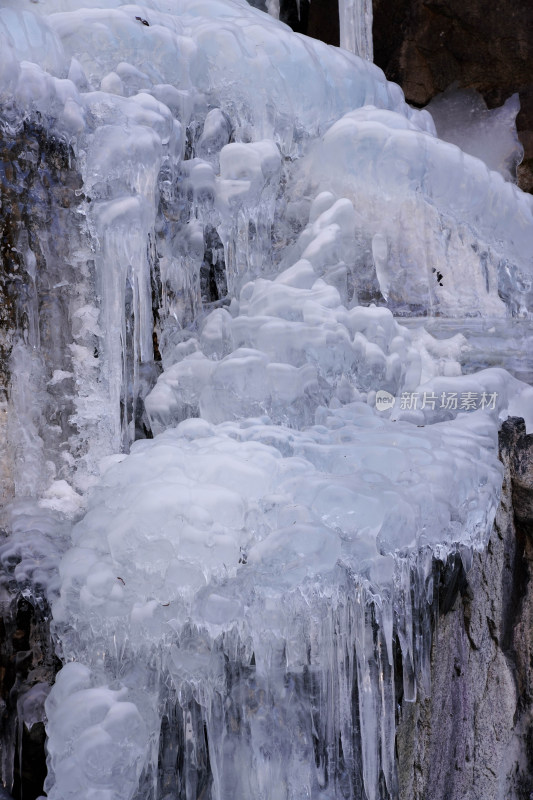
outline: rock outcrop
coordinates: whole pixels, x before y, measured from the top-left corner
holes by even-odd
[[[33,800],[41,794],[46,773],[44,710],[44,700],[60,666],[50,634],[50,612],[46,601],[25,598],[13,586],[11,599],[8,603],[3,590],[0,606],[0,774],[0,800],[2,783],[12,787],[12,797]]]
[[[506,471],[502,499],[487,550],[474,555],[471,569],[465,575],[459,558],[455,569],[448,573],[447,587],[456,595],[452,605],[449,592],[443,592],[433,646],[430,696],[401,705],[397,735],[400,793],[401,800],[524,800],[530,800],[533,788],[533,435],[526,436],[523,420],[511,418],[501,427],[499,452]]]
[[[50,378],[70,374],[60,371],[69,363],[71,298],[76,296],[86,266],[71,262],[82,235],[79,208],[82,201],[82,180],[71,148],[37,120],[26,119],[17,125],[0,125],[0,453],[0,524],[8,526],[9,514],[5,511],[17,490],[17,480],[28,471],[32,425],[45,420],[42,430],[49,436],[48,452],[62,452],[57,440],[67,441],[72,432],[72,397]],[[8,786],[14,797],[32,800],[41,794],[46,772],[44,714],[43,701],[60,665],[50,634],[50,610],[43,586],[36,585],[33,572],[57,570],[58,555],[53,540],[56,531],[50,530],[50,546],[42,548],[43,538],[36,537],[29,518],[28,530],[17,535],[0,530],[0,798],[4,797],[2,786]],[[36,385],[40,383],[40,394],[28,391],[27,368],[19,369],[12,355],[18,345],[28,348]],[[26,393],[24,425],[14,419],[13,392]],[[16,570],[20,565],[22,547],[27,552],[27,569]],[[57,462],[58,477],[68,465]],[[47,345],[38,352],[39,343]],[[21,500],[26,493],[19,490]]]
[[[3,457],[0,464],[0,504],[8,502],[18,487],[14,459],[16,447],[12,440],[7,444],[14,427],[10,419],[10,403],[15,389],[11,374],[13,348],[18,342],[31,349],[35,376],[42,373],[43,392],[38,402],[28,401],[27,425],[30,421],[39,427],[39,417],[46,418],[46,429],[55,445],[49,452],[59,452],[58,439],[66,441],[73,431],[69,418],[74,413],[71,398],[50,381],[55,370],[63,370],[70,362],[70,304],[84,278],[83,272],[88,267],[72,261],[81,237],[81,216],[78,211],[82,198],[82,181],[71,147],[37,121],[27,119],[17,125],[0,127],[0,446]],[[22,392],[26,370],[20,369],[17,378]],[[58,477],[65,465],[58,462],[56,466]]]

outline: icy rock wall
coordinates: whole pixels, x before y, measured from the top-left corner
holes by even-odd
[[[44,490],[51,480],[65,478],[72,466],[61,455],[74,431],[70,418],[74,411],[71,394],[72,384],[71,349],[72,339],[69,313],[83,287],[83,277],[88,271],[76,252],[81,240],[79,213],[82,180],[73,162],[73,154],[69,145],[51,132],[41,123],[16,119],[10,123],[8,109],[4,108],[2,132],[2,177],[0,184],[2,251],[2,313],[1,352],[3,405],[2,427],[5,432],[2,471],[2,503],[6,504],[15,490],[20,497]],[[43,454],[45,450],[50,463],[46,464]]]
[[[414,704],[402,704],[397,734],[399,774],[399,796],[404,800],[420,800],[429,796],[438,800],[474,800],[479,797],[497,800],[527,800],[533,791],[531,737],[533,733],[531,715],[533,692],[533,677],[531,668],[533,620],[533,550],[531,537],[533,486],[531,469],[533,444],[531,436],[526,436],[522,420],[514,418],[504,422],[500,436],[500,453],[505,469],[502,497],[487,550],[474,556],[471,569],[466,575],[461,567],[448,571],[440,593],[440,612],[431,660],[431,693]]]
[[[1,619],[0,665],[3,677],[0,682],[1,755],[0,772],[3,786],[9,786],[15,796],[37,796],[41,793],[46,771],[44,712],[44,702],[60,666],[49,627],[50,611],[45,603],[42,607],[17,595],[17,586],[11,587],[2,581],[2,590],[13,590],[13,601],[9,603],[3,601],[0,607]]]
[[[0,782],[15,796],[39,796],[46,773],[44,745],[44,703],[57,672],[61,665],[55,653],[55,642],[50,632],[51,602],[58,589],[58,564],[70,527],[59,521],[53,512],[44,510],[31,501],[19,500],[9,517],[9,531],[2,530],[0,534]]]

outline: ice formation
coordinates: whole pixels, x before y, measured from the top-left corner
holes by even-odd
[[[79,174],[78,203],[61,221],[68,234],[61,257],[47,261],[47,300],[63,327],[61,343],[46,337],[37,300],[28,303],[28,329],[12,346],[8,447],[26,458],[12,466],[16,498],[5,515],[13,535],[0,549],[0,563],[29,596],[42,589],[53,603],[54,628],[64,665],[46,702],[49,773],[45,787],[50,800],[180,798],[291,800],[349,798],[395,798],[395,692],[412,701],[428,684],[436,563],[458,552],[465,561],[486,542],[498,504],[502,474],[497,452],[498,421],[513,412],[533,426],[533,389],[501,367],[513,369],[515,350],[494,364],[461,333],[445,336],[402,324],[401,315],[491,319],[482,334],[503,343],[513,320],[528,327],[532,303],[533,201],[482,162],[437,137],[430,114],[408,108],[401,93],[370,61],[294,34],[280,22],[238,0],[152,0],[141,6],[110,0],[45,0],[28,6],[9,0],[0,11],[0,64],[3,136],[19,136],[36,121],[68,154],[69,168]],[[32,242],[20,241],[32,299],[38,277]],[[369,14],[361,7],[354,28],[363,42]],[[59,402],[64,423],[51,425],[45,414]],[[32,720],[41,695],[26,710]]]
[[[340,46],[369,61],[373,61],[373,40],[372,35],[373,9],[371,0],[339,0]]]
[[[434,120],[439,138],[457,145],[465,152],[482,159],[490,169],[500,172],[507,180],[516,180],[516,170],[522,159],[524,150],[517,135],[515,121],[520,108],[519,94],[511,95],[501,107],[489,110],[482,96],[475,89],[460,89],[453,86],[445,92],[435,97],[427,106]]]

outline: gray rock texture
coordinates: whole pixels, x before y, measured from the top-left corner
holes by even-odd
[[[72,149],[38,122],[26,120],[13,128],[0,126],[0,453],[0,504],[8,503],[16,489],[13,441],[9,438],[17,421],[10,420],[10,399],[14,390],[10,372],[13,346],[19,341],[33,348],[35,374],[43,373],[43,399],[32,408],[32,421],[50,436],[48,452],[60,453],[60,443],[67,441],[74,431],[69,419],[73,413],[72,392],[65,391],[65,386],[46,386],[54,371],[70,369],[71,327],[69,321],[69,305],[83,279],[79,263],[74,263],[73,255],[79,247],[82,235],[79,208],[82,201],[82,181]],[[57,475],[65,470],[65,463],[57,459]]]
[[[458,591],[452,607],[437,622],[432,654],[431,693],[414,703],[403,703],[400,708],[397,735],[400,800],[530,800],[533,792],[533,436],[526,436],[523,421],[512,418],[503,424],[500,436],[500,454],[506,471],[502,499],[487,550],[474,556],[471,569],[457,581]]]
[[[82,237],[78,209],[82,201],[82,181],[71,149],[39,123],[26,120],[16,128],[0,126],[0,522],[4,524],[5,510],[16,490],[16,471],[25,469],[26,461],[17,449],[18,438],[12,436],[18,425],[11,403],[13,388],[11,361],[14,346],[20,341],[34,349],[36,374],[42,374],[42,393],[28,398],[28,419],[42,424],[43,440],[48,435],[48,453],[61,453],[60,441],[66,442],[73,431],[70,419],[73,412],[72,395],[63,385],[46,385],[54,372],[69,366],[72,337],[69,325],[70,303],[83,277],[71,258]],[[43,699],[60,665],[50,633],[50,610],[42,587],[31,585],[29,578],[22,585],[14,574],[20,557],[15,549],[2,550],[10,536],[0,528],[0,800],[3,786],[7,786],[15,798],[32,800],[41,794],[46,771]],[[28,547],[28,560],[44,561],[46,555]],[[31,697],[31,718],[24,722],[23,705]]]

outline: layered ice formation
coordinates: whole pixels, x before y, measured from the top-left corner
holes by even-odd
[[[437,138],[431,114],[408,108],[401,93],[368,59],[368,8],[346,4],[361,57],[294,34],[280,22],[238,0],[152,0],[141,6],[109,0],[44,0],[33,5],[7,0],[0,11],[2,138],[27,143],[14,160],[13,173],[22,185],[46,174],[45,188],[23,195],[23,203],[47,208],[43,224],[14,242],[26,280],[19,325],[10,344],[10,390],[5,450],[13,487],[4,519],[12,535],[0,548],[1,567],[30,599],[44,594],[53,605],[54,632],[64,665],[46,702],[48,769],[46,792],[51,800],[208,799],[261,800],[388,800],[397,796],[394,737],[396,700],[429,691],[429,656],[438,564],[458,553],[465,564],[487,541],[499,500],[502,472],[496,447],[499,422],[512,412],[533,427],[533,389],[522,381],[532,370],[514,369],[520,349],[510,324],[519,321],[530,338],[533,226],[531,198],[460,148]],[[484,324],[488,346],[458,332],[463,317]],[[35,140],[54,143],[58,176],[29,145]],[[432,331],[402,322],[415,315],[434,317]],[[486,355],[494,340],[501,346],[501,360]],[[47,210],[54,203],[64,210],[55,218]]]

